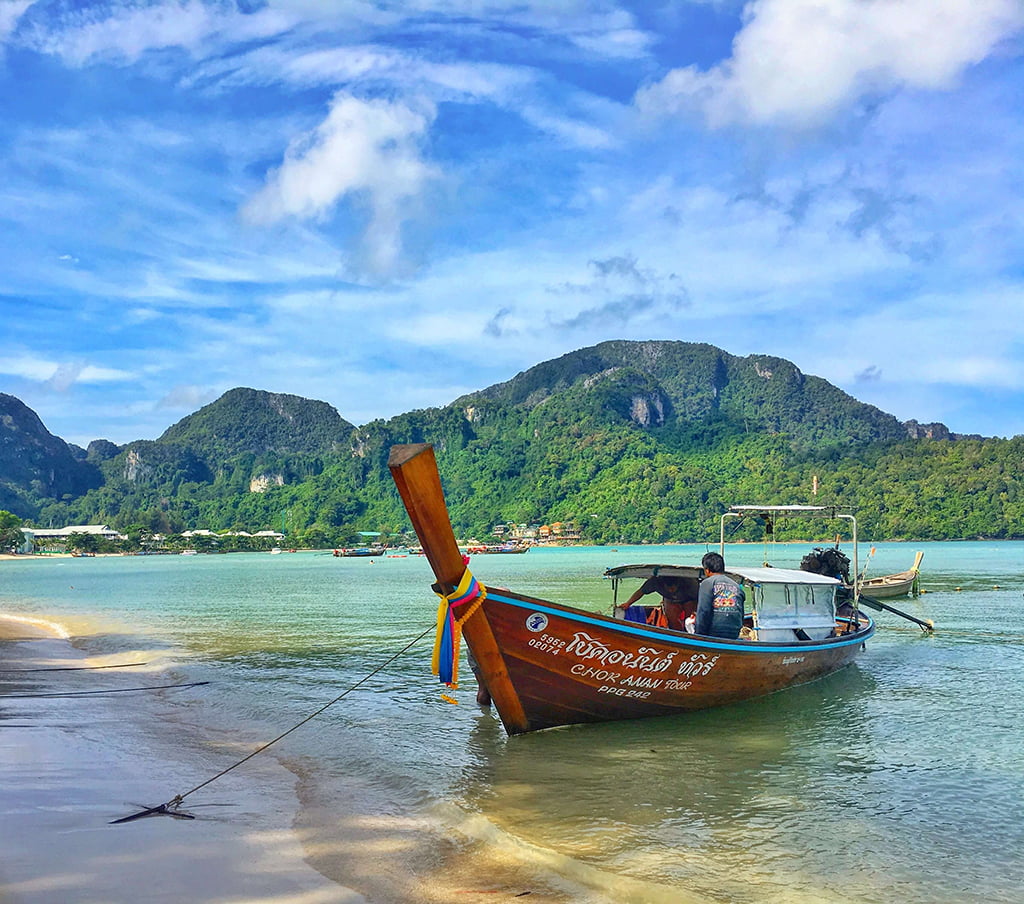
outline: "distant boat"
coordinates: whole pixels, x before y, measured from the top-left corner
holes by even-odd
[[[530,548],[527,544],[507,543],[505,544],[475,545],[465,548],[468,555],[488,554],[522,554],[528,552]]]
[[[452,530],[431,445],[393,445],[388,466],[438,583],[433,587],[448,604],[439,611],[438,672],[444,682],[451,682],[451,649],[444,638],[459,629],[478,666],[478,678],[489,692],[507,733],[514,735],[557,726],[677,714],[750,699],[829,675],[852,662],[876,629],[871,618],[850,605],[837,615],[836,592],[843,586],[836,577],[780,568],[732,568],[727,573],[745,586],[750,609],[745,636],[736,640],[690,634],[562,605],[496,587],[483,587],[469,572]],[[671,574],[697,578],[698,565],[627,565],[605,571],[615,588],[621,579]],[[796,508],[827,514],[823,506],[770,508],[773,518]]]
[[[384,549],[380,547],[362,547],[358,548],[340,548],[333,551],[334,557],[378,557],[384,555]]]
[[[916,597],[919,593],[919,567],[924,555],[923,550],[916,553],[914,562],[910,569],[906,571],[868,579],[864,579],[859,582],[860,594],[880,599],[889,599],[904,596],[909,593]]]

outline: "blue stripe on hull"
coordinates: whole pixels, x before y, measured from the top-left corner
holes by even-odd
[[[616,619],[612,625],[605,619],[599,619],[588,615],[580,610],[557,608],[538,600],[522,599],[505,595],[498,591],[487,588],[488,599],[523,609],[545,613],[583,624],[593,625],[623,633],[648,638],[656,636],[659,642],[689,648],[724,650],[736,653],[748,653],[759,654],[776,652],[783,653],[795,651],[828,650],[863,643],[874,633],[875,623],[867,614],[862,614],[860,620],[868,626],[850,637],[831,638],[821,641],[797,641],[787,644],[769,644],[756,641],[722,641],[690,635],[683,637],[655,632],[630,622]]]

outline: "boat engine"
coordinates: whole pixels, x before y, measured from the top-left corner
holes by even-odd
[[[824,575],[841,579],[846,584],[850,584],[850,558],[837,548],[816,548],[801,559],[800,569],[807,572]]]

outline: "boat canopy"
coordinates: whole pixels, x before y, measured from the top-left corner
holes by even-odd
[[[760,517],[766,524],[766,537],[774,534],[773,524],[780,519],[806,517],[838,520],[846,523],[850,526],[852,546],[852,572],[854,576],[854,604],[860,595],[859,583],[858,540],[856,516],[836,505],[810,505],[792,504],[790,505],[733,505],[720,517],[720,552],[724,557],[726,542],[726,524],[729,519],[742,519],[748,517]]]
[[[726,569],[726,574],[747,584],[778,584],[823,585],[839,586],[841,582],[837,578],[794,569],[767,567],[741,566]],[[655,576],[701,578],[705,575],[701,566],[662,564],[629,564],[610,568],[605,571],[605,576],[613,579],[626,578],[648,579]]]
[[[731,505],[728,511],[744,515],[755,515],[766,514],[770,515],[807,516],[817,515],[822,517],[831,518],[840,517],[844,514],[838,506],[795,505]]]
[[[835,578],[800,570],[762,566],[740,566],[726,569],[725,573],[744,586],[755,639],[764,642],[791,642],[795,640],[821,640],[834,635],[836,626],[835,595],[842,582]],[[628,564],[607,569],[604,574],[612,579],[617,603],[619,581],[625,578],[646,579],[653,577],[684,577],[701,579],[704,570],[698,566],[662,564]]]

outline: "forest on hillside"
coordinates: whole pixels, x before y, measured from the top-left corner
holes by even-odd
[[[941,425],[904,424],[781,359],[754,355],[742,359],[709,345],[668,341],[615,341],[566,355],[442,407],[413,411],[356,428],[322,401],[238,388],[171,427],[158,439],[118,447],[101,440],[74,454],[46,432],[36,417],[9,396],[6,422],[22,425],[0,447],[22,477],[0,484],[0,506],[38,526],[102,523],[124,532],[175,533],[192,529],[285,532],[290,546],[353,546],[365,531],[398,538],[410,528],[385,465],[392,443],[433,442],[454,525],[461,537],[487,539],[496,526],[572,523],[587,543],[703,542],[717,536],[719,516],[730,504],[835,504],[855,513],[866,540],[1024,538],[1023,437],[1008,439],[956,436]],[[74,479],[56,476],[74,466]]]
[[[1024,459],[1024,438],[947,441],[903,441],[858,450],[855,455],[795,453],[782,436],[733,437],[705,450],[671,453],[644,436],[613,430],[577,437],[571,432],[540,450],[470,441],[457,448],[440,436],[437,455],[453,521],[461,537],[486,538],[496,525],[573,522],[589,544],[705,541],[717,535],[719,515],[731,504],[835,503],[857,514],[862,537],[876,539],[1024,538],[1024,498],[1017,463]],[[409,528],[381,456],[378,460],[346,459],[292,462],[287,483],[254,493],[248,489],[255,461],[242,457],[209,482],[192,481],[180,473],[168,473],[144,486],[118,478],[74,501],[43,504],[35,521],[39,524],[105,523],[118,529],[171,533],[199,527],[215,530],[284,529],[291,545],[327,547],[359,543],[359,531],[378,531],[397,538]]]

